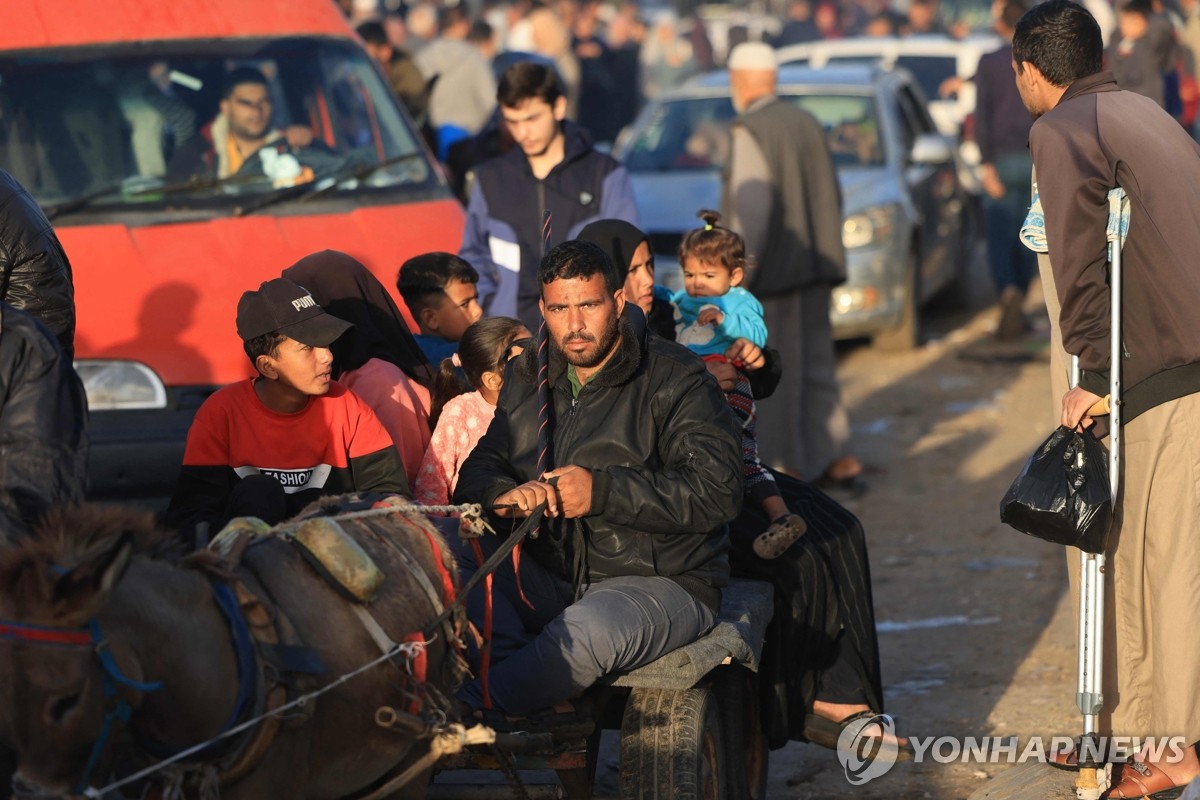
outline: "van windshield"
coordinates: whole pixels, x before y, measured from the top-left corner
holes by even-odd
[[[365,53],[348,42],[319,38],[142,43],[130,46],[29,51],[0,57],[0,166],[18,178],[53,216],[85,208],[111,211],[212,206],[233,203],[258,203],[283,190],[303,194],[308,187],[319,193],[433,186],[439,182],[409,124]]]

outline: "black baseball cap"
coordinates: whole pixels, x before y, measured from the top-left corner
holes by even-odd
[[[316,347],[327,347],[342,335],[352,324],[326,313],[305,288],[285,278],[277,278],[262,283],[257,291],[246,291],[238,302],[236,321],[238,335],[245,342],[273,332],[278,332],[306,345]]]

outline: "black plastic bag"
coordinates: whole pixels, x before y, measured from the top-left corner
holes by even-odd
[[[1104,553],[1112,516],[1112,499],[1109,481],[1108,454],[1103,444],[1089,431],[1078,433],[1060,425],[1032,455],[1003,498],[1000,509],[1001,521],[1022,532],[1053,543],[1077,547],[1087,553]]]

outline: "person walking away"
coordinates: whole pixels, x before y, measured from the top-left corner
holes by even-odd
[[[750,42],[736,46],[729,59],[731,98],[739,116],[731,130],[731,157],[723,182],[722,216],[743,238],[751,265],[745,287],[763,300],[764,320],[781,347],[783,374],[781,384],[772,397],[758,405],[762,427],[772,433],[760,442],[760,457],[770,466],[806,480],[821,480],[847,486],[861,481],[862,465],[843,452],[849,436],[849,418],[840,398],[829,313],[831,287],[845,280],[840,189],[823,129],[813,116],[775,95],[777,69],[774,51],[767,44]]]
[[[442,163],[447,160],[450,146],[477,133],[487,121],[494,107],[495,81],[490,65],[479,50],[466,39],[470,29],[470,20],[463,5],[452,5],[439,10],[440,35],[415,54],[416,64],[431,87],[429,95],[429,121],[437,137],[437,157]]]
[[[1104,72],[1101,31],[1086,9],[1068,0],[1049,0],[1030,9],[1017,24],[1013,41],[1013,65],[1020,95],[1035,121],[1029,135],[1048,258],[1040,260],[1054,337],[1065,352],[1079,356],[1082,376],[1077,387],[1067,391],[1064,353],[1052,353],[1052,383],[1061,389],[1060,422],[1071,429],[1097,423],[1087,412],[1108,389],[1110,362],[1110,296],[1106,263],[1107,193],[1118,185],[1129,195],[1130,221],[1123,252],[1122,487],[1107,554],[1101,735],[1183,738],[1182,760],[1172,759],[1170,750],[1139,756],[1121,769],[1107,798],[1147,797],[1185,785],[1200,773],[1195,747],[1200,738],[1200,658],[1190,632],[1200,625],[1200,597],[1195,590],[1200,554],[1191,538],[1200,521],[1200,342],[1194,333],[1200,324],[1200,275],[1193,260],[1200,249],[1200,146],[1152,99],[1119,88],[1111,72]],[[1078,592],[1078,555],[1068,551],[1073,591]]]
[[[625,3],[609,21],[606,32],[610,71],[615,89],[610,98],[609,115],[612,127],[618,132],[633,122],[642,106],[641,51],[645,28],[638,16],[638,9],[635,3]]]
[[[497,96],[503,120],[518,147],[475,168],[460,256],[478,270],[480,301],[488,315],[517,317],[532,331],[540,324],[537,270],[543,247],[544,212],[550,212],[554,239],[572,239],[589,222],[604,218],[619,218],[637,224],[636,205],[627,172],[611,157],[594,149],[588,132],[566,120],[566,97],[552,68],[532,62],[517,62],[501,76]]]
[[[779,48],[821,40],[821,33],[813,20],[812,0],[790,0],[787,6],[787,20],[781,31],[772,43],[774,47]]]
[[[411,54],[407,50],[394,46],[388,37],[382,21],[370,20],[360,24],[357,29],[368,53],[379,65],[383,71],[393,95],[398,99],[419,127],[424,124],[429,101],[427,83]]]
[[[598,3],[589,1],[582,6],[575,19],[572,43],[573,51],[580,68],[580,104],[577,119],[580,125],[591,132],[599,142],[613,142],[621,129],[612,125],[612,109],[617,88],[610,70],[611,57],[606,44],[599,34]]]
[[[530,39],[530,51],[549,60],[560,79],[566,101],[566,117],[572,120],[578,120],[581,83],[580,65],[574,54],[571,44],[571,33],[556,9],[544,6],[533,8],[527,16]]]
[[[1153,12],[1150,0],[1129,0],[1118,10],[1118,33],[1107,52],[1108,65],[1120,87],[1125,90],[1135,92],[1153,100],[1164,109],[1168,106],[1165,91],[1163,63],[1171,57],[1160,52],[1161,36],[1152,36],[1151,19]]]
[[[1031,164],[1027,143],[1031,123],[1012,79],[1012,36],[1015,25],[1027,8],[1023,0],[1003,0],[993,5],[993,26],[1005,42],[1000,48],[981,57],[974,80],[977,92],[976,113],[976,140],[981,153],[982,202],[988,261],[999,301],[1000,313],[996,334],[998,339],[1009,340],[1021,337],[1028,329],[1023,307],[1030,282],[1036,269],[1036,256],[1021,243],[1018,235],[1028,207]]]

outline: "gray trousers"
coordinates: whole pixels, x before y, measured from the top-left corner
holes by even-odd
[[[604,675],[639,667],[699,638],[713,627],[716,616],[672,579],[658,576],[629,576],[606,579],[587,586],[579,600],[572,603],[573,587],[526,556],[520,562],[521,588],[533,609],[520,600],[510,559],[494,573],[492,659],[488,684],[493,704],[509,715],[525,715],[579,695]],[[469,618],[483,631],[483,583],[468,598]],[[458,697],[475,707],[482,707],[482,687],[477,677],[461,689]],[[462,580],[467,581],[477,565],[469,547],[457,548]],[[485,559],[495,549],[496,539],[483,537]]]

